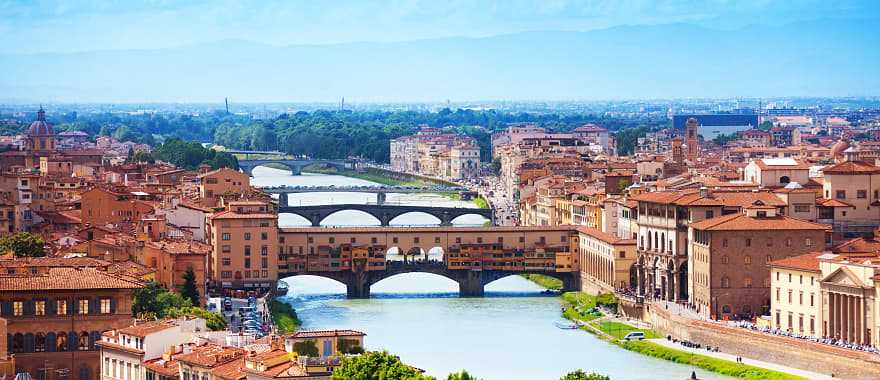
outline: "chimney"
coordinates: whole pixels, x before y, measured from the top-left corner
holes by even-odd
[[[711,190],[707,187],[706,186],[702,186],[701,188],[700,186],[699,193],[700,197],[707,198],[711,198],[712,196]]]

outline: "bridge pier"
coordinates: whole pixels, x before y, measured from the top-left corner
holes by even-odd
[[[279,208],[282,207],[288,207],[289,205],[289,194],[287,193],[280,193],[279,196],[278,200],[278,204]]]
[[[297,175],[301,175],[302,173],[303,166],[297,165],[291,165],[290,167],[292,175],[296,176]]]
[[[467,271],[463,278],[458,281],[460,290],[460,297],[482,297],[484,294],[484,285],[481,271]]]
[[[385,193],[380,192],[378,193],[377,194],[377,203],[378,205],[382,205],[385,203],[387,196]]]

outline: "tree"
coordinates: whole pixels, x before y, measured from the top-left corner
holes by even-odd
[[[45,256],[44,246],[45,242],[40,236],[25,232],[22,232],[0,238],[0,249],[4,252],[12,251],[16,257],[41,257]]]
[[[293,349],[298,355],[304,356],[317,357],[319,352],[314,340],[305,340],[307,341],[297,342],[293,344]]]
[[[588,374],[581,370],[575,370],[577,371],[570,372],[564,376],[559,379],[562,380],[610,380],[609,377],[595,372],[591,372]]]
[[[453,373],[449,374],[446,379],[447,380],[478,380],[477,378],[472,375],[471,375],[465,370],[460,371],[462,372]]]
[[[429,380],[434,378],[424,375],[418,370],[401,362],[399,358],[384,351],[380,352],[374,351],[357,356],[349,357],[343,357],[340,365],[334,369],[332,376],[332,380]]]
[[[170,292],[166,289],[162,288],[159,284],[153,281],[148,281],[143,288],[135,290],[132,306],[132,313],[136,316],[144,314],[149,314],[153,315],[157,318],[164,318],[168,309],[175,308],[179,308],[192,307],[193,305],[189,299],[187,299],[176,293]]]
[[[363,348],[359,345],[357,340],[349,339],[341,339],[341,337],[338,341],[338,351],[343,354],[360,354],[364,353]]]
[[[759,124],[757,128],[758,129],[765,131],[769,131],[773,126],[773,124],[771,121],[767,120]]]
[[[193,268],[189,266],[183,276],[184,283],[181,287],[180,293],[183,298],[187,299],[194,305],[200,305],[200,298],[196,281],[196,277]]]
[[[151,153],[143,150],[139,150],[131,156],[130,162],[138,162],[138,163],[142,162],[151,163],[149,164],[155,163],[155,159]]]

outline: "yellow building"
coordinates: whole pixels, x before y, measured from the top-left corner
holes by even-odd
[[[771,328],[812,336],[824,336],[821,320],[822,316],[820,303],[822,302],[820,286],[822,278],[819,262],[822,251],[801,255],[770,262],[771,304]]]
[[[572,243],[572,247],[577,247],[581,285],[583,291],[594,293],[612,292],[616,289],[633,287],[636,283],[633,267],[637,255],[635,239],[620,239],[615,236],[590,227],[578,227],[577,232],[576,244]]]

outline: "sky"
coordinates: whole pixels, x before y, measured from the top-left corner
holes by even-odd
[[[625,25],[650,25],[676,23],[688,23],[721,29],[737,28],[752,24],[773,25],[804,20],[878,18],[878,1],[816,0],[785,1],[775,0],[678,0],[537,0],[398,0],[380,1],[358,0],[263,0],[259,1],[207,0],[183,1],[157,0],[146,1],[130,0],[82,1],[72,0],[0,0],[0,54],[64,53],[106,50],[154,49],[230,40],[241,40],[277,46],[347,43],[352,42],[390,42],[453,37],[483,37],[530,31],[586,31]]]

